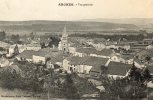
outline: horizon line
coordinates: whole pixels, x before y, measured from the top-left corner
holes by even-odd
[[[141,18],[133,17],[131,18],[97,18],[85,19],[81,19],[67,20],[60,20],[52,19],[54,20],[48,19],[35,19],[37,20],[33,19],[31,19],[27,20],[29,19],[25,20],[0,20],[1,21],[9,21],[7,22],[11,21],[9,22],[13,21],[11,22],[16,21],[89,21],[87,20],[91,21],[89,20],[93,21],[91,20],[102,19],[112,19],[116,20],[121,19],[153,19],[153,17],[151,18],[145,18],[141,17],[143,18],[139,17]]]

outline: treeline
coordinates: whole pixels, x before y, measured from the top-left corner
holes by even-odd
[[[153,38],[153,34],[149,33],[151,34],[144,34],[130,35],[117,35],[119,34],[109,35],[108,33],[108,35],[93,33],[90,33],[86,34],[71,34],[70,37],[77,37],[92,38],[100,38],[109,39],[113,41],[116,41],[120,39],[124,39],[122,38],[129,40],[141,41],[142,40],[145,38],[151,38],[149,39]]]

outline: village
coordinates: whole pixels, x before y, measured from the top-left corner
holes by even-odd
[[[25,80],[37,79],[37,85],[33,83],[33,87],[28,87],[28,82],[26,83],[25,88],[21,88],[19,89],[31,88],[35,87],[34,90],[41,91],[41,88],[46,89],[47,92],[52,91],[48,88],[54,88],[53,91],[55,92],[59,89],[58,85],[64,83],[66,79],[62,77],[66,76],[66,77],[70,78],[69,74],[79,77],[84,83],[79,82],[80,80],[75,81],[72,79],[78,86],[86,83],[88,88],[84,90],[80,90],[81,97],[99,97],[99,92],[102,93],[107,91],[101,78],[104,76],[111,80],[120,80],[125,79],[130,77],[137,77],[133,80],[137,80],[144,84],[151,89],[153,88],[152,78],[153,72],[153,39],[148,38],[144,38],[143,41],[130,41],[124,38],[121,38],[117,41],[112,41],[111,39],[99,38],[72,37],[68,35],[70,35],[66,28],[65,26],[63,32],[61,32],[61,36],[55,36],[51,37],[47,36],[45,37],[37,35],[37,33],[32,33],[28,36],[23,37],[19,36],[18,39],[21,42],[12,42],[6,38],[2,41],[0,41],[0,57],[1,55],[0,62],[0,79],[5,80],[5,76],[4,78],[2,73],[9,72],[16,78],[11,79],[14,81],[17,77],[17,80],[19,76]],[[10,85],[14,83],[7,84],[2,82],[1,86],[13,88]],[[21,86],[16,84],[17,85],[13,85],[15,89]],[[131,76],[133,68],[135,76]],[[71,87],[74,88],[73,86],[68,86],[67,88]],[[14,40],[15,40],[17,36],[14,36]],[[52,94],[48,94],[49,98]],[[73,93],[75,91],[68,91]],[[5,81],[7,82],[11,81],[9,80]],[[81,92],[85,90],[87,92]],[[0,33],[4,33],[4,31]],[[16,76],[14,76],[14,72]]]

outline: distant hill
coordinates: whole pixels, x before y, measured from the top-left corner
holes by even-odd
[[[114,19],[100,18],[98,19],[84,19],[80,21],[86,21],[101,22],[106,22],[115,23],[124,24],[122,23],[127,24],[133,24],[139,27],[144,28],[153,28],[153,18],[128,18]]]
[[[34,21],[0,21],[0,29],[3,30],[10,32],[60,32],[62,31],[64,26],[66,25],[68,31],[97,31],[114,30],[135,30],[140,28],[133,24],[125,24],[106,22],[87,21],[54,21],[36,20]]]

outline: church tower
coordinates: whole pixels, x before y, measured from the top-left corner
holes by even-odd
[[[69,52],[68,43],[68,35],[66,31],[66,27],[65,26],[63,31],[61,40],[62,48],[63,53],[68,53]]]

